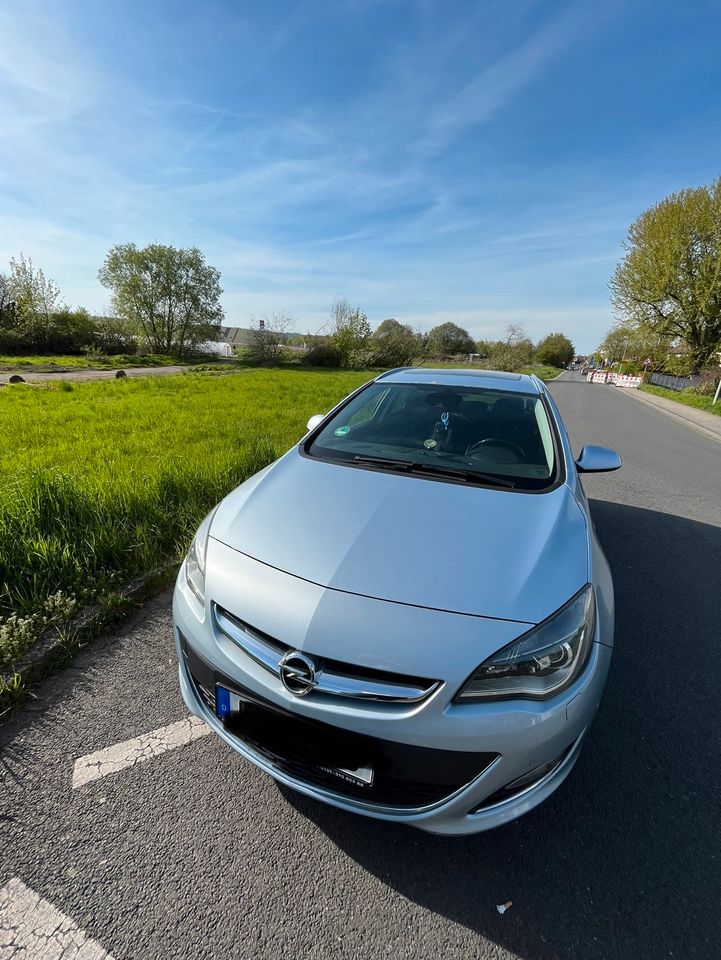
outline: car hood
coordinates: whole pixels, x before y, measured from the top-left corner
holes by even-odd
[[[232,492],[219,506],[211,527],[211,537],[253,559],[326,588],[401,603],[458,613],[537,624],[573,596],[588,580],[588,534],[585,516],[566,484],[547,493],[536,494],[485,488],[323,462],[303,456],[296,448]]]

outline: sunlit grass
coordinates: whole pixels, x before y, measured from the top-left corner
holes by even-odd
[[[698,409],[704,410],[710,413],[721,416],[721,399],[714,405],[712,395],[704,395],[691,388],[677,391],[646,384],[639,388],[644,391],[688,406],[692,406]]]
[[[131,578],[165,567],[182,558],[203,515],[235,486],[281,454],[304,434],[309,416],[325,412],[349,392],[376,375],[377,371],[312,371],[293,367],[282,369],[246,369],[223,374],[201,373],[84,383],[2,387],[0,397],[0,667],[20,655],[48,623],[116,591]]]
[[[292,370],[247,370],[221,376],[203,373],[154,378],[74,384],[72,391],[22,385],[0,390],[1,445],[0,450],[0,621],[14,613],[24,617],[37,616],[57,594],[82,606],[135,575],[145,573],[182,557],[200,520],[228,491],[283,452],[303,435],[309,415],[326,410],[374,374],[367,372],[306,371]]]

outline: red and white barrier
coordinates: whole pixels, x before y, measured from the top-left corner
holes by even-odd
[[[642,384],[643,380],[642,376],[612,374],[612,382],[617,386],[632,388],[637,388]]]
[[[642,384],[643,380],[642,376],[625,375],[604,371],[595,370],[588,373],[587,378],[588,382],[597,383],[611,383],[617,386],[629,388],[637,388]]]

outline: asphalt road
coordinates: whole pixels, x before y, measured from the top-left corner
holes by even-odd
[[[616,389],[566,375],[551,387],[577,447],[586,441],[612,445],[624,456],[623,471],[586,480],[596,525],[614,572],[617,598],[616,652],[604,701],[571,778],[545,805],[513,825],[473,838],[445,839],[340,813],[280,789],[211,735],[164,751],[157,736],[128,749],[149,759],[126,766],[114,755],[80,765],[79,785],[72,787],[76,759],[173,723],[173,738],[187,734],[171,645],[168,596],[160,597],[123,636],[99,643],[37,691],[38,699],[1,729],[0,910],[16,919],[31,892],[48,903],[37,914],[55,934],[25,954],[17,951],[17,930],[0,935],[0,958],[68,957],[163,958],[269,957],[520,957],[529,960],[640,958],[715,958],[721,954],[721,819],[719,799],[721,696],[719,575],[721,570],[721,445]],[[76,926],[97,943],[97,948],[69,935]],[[510,900],[513,906],[501,916],[495,906]]]

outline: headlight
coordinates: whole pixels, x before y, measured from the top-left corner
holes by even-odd
[[[584,667],[591,648],[595,622],[594,590],[588,583],[574,598],[544,622],[488,659],[471,675],[455,698],[457,702],[522,698],[541,699],[554,695],[572,683]]]
[[[205,580],[207,547],[212,520],[215,513],[215,509],[205,517],[197,531],[186,559],[185,570],[187,584],[203,605],[205,601]]]

